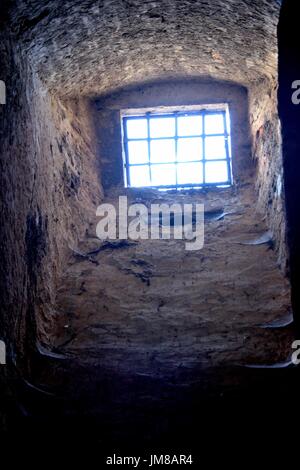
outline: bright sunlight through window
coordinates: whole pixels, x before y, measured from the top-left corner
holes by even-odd
[[[165,113],[149,112],[139,115],[123,115],[124,152],[124,167],[126,186],[131,187],[184,188],[193,187],[216,186],[228,186],[232,184],[230,145],[230,126],[228,108],[214,109],[205,109],[185,111],[177,111]]]

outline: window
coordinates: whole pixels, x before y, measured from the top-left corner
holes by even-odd
[[[181,188],[192,187],[217,186],[229,186],[232,181],[231,171],[229,115],[227,107],[220,108],[177,111],[161,113],[155,112],[147,112],[140,115],[123,115],[124,152],[124,163],[126,186],[133,187]]]

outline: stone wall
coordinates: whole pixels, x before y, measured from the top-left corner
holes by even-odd
[[[277,54],[276,33],[280,2],[243,0],[183,1],[144,2],[137,0],[130,2],[109,1],[99,5],[92,0],[60,2],[52,0],[46,3],[36,0],[25,3],[19,0],[1,4],[1,14],[5,12],[4,24],[8,24],[14,44],[10,43],[8,32],[4,31],[0,42],[1,78],[7,82],[7,105],[1,107],[1,187],[2,217],[1,246],[3,257],[1,268],[1,284],[3,288],[1,331],[14,342],[16,335],[25,338],[25,324],[34,329],[37,308],[40,318],[44,318],[42,334],[46,338],[47,324],[50,318],[57,274],[63,265],[68,245],[75,245],[87,228],[101,192],[95,155],[111,166],[111,174],[123,175],[119,168],[115,170],[114,164],[120,156],[120,127],[111,132],[111,147],[93,149],[93,127],[89,115],[89,103],[83,97],[96,97],[122,87],[150,80],[168,79],[168,84],[160,94],[151,85],[146,94],[140,89],[136,95],[140,107],[152,103],[155,95],[157,105],[176,103],[176,90],[169,79],[212,78],[234,81],[250,90],[250,123],[252,127],[253,153],[257,162],[259,206],[267,215],[269,223],[275,235],[280,263],[284,265],[285,256],[280,147],[275,91]],[[247,134],[244,103],[237,113],[234,128],[238,127],[237,137]],[[130,96],[125,92],[120,103],[115,103],[110,116],[98,116],[100,127],[111,118],[117,122],[117,110]],[[249,162],[249,142],[244,142],[234,156],[234,162]],[[217,87],[204,90],[200,102],[214,93],[224,102]],[[194,91],[190,90],[191,102],[195,103],[196,84]],[[242,103],[247,98],[244,87],[243,92]],[[26,316],[32,317],[32,322],[25,322]],[[62,101],[68,95],[69,102]],[[234,176],[239,179],[239,170]]]
[[[6,340],[9,360],[25,356],[28,363],[37,337],[45,343],[56,313],[54,306],[57,283],[69,253],[92,228],[96,206],[102,198],[100,161],[106,161],[104,184],[121,183],[121,151],[119,109],[123,107],[178,104],[179,90],[185,104],[201,103],[205,100],[235,101],[232,128],[237,129],[233,144],[239,146],[233,151],[236,181],[242,183],[251,164],[248,134],[247,99],[246,88],[250,90],[249,98],[251,131],[253,142],[253,157],[257,164],[258,208],[266,214],[267,224],[274,231],[279,262],[283,268],[286,264],[281,155],[276,96],[277,64],[276,30],[281,1],[255,0],[164,0],[160,2],[137,0],[96,2],[92,0],[43,1],[39,0],[4,0],[0,6],[0,78],[7,84],[7,105],[0,105],[0,181],[1,222],[0,241],[0,296],[1,300],[0,337]],[[226,93],[216,85],[205,85],[201,92],[197,84],[187,92],[170,84],[175,78],[179,80],[204,79],[227,80]],[[114,91],[143,82],[169,80],[160,91],[154,86],[129,90],[110,96]],[[97,101],[97,111],[92,121],[89,99],[101,96],[107,92],[106,102]],[[293,201],[292,212],[296,218],[298,208]],[[244,88],[230,88],[233,80]],[[105,126],[108,140],[100,135]],[[10,33],[2,28],[4,24],[9,26]],[[291,182],[293,170],[289,165]]]
[[[46,340],[53,313],[52,309],[58,275],[63,268],[69,250],[68,246],[74,247],[88,229],[101,195],[91,136],[92,128],[89,121],[89,105],[84,100],[65,104],[49,95],[39,80],[31,71],[18,46],[7,39],[1,42],[1,77],[7,84],[7,104],[1,106],[0,124],[1,178],[0,188],[1,210],[1,332],[7,343],[8,355],[12,357],[22,352],[26,346],[33,347],[37,335]]]
[[[253,156],[257,169],[256,187],[258,195],[258,207],[266,216],[267,223],[274,236],[276,250],[279,264],[284,271],[287,269],[286,234],[284,192],[282,159],[280,122],[278,117],[277,102],[277,83],[263,80],[255,84],[250,89],[249,99],[250,115],[250,125],[253,145],[252,150]]]
[[[33,68],[51,90],[60,95],[76,96],[85,95],[96,96],[103,92],[107,93],[117,88],[150,79],[200,77],[198,75],[234,81],[247,86],[261,76],[272,78],[276,72],[277,49],[276,30],[280,7],[280,0],[163,0],[156,1],[142,0],[109,0],[98,2],[94,0],[48,0],[44,2],[40,0],[16,1],[11,13],[11,27],[17,37],[23,39],[23,49],[27,53]]]

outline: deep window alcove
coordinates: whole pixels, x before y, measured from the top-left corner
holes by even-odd
[[[182,189],[194,188],[203,189],[229,187],[239,180],[246,180],[248,171],[251,166],[251,145],[249,137],[248,98],[246,89],[233,83],[211,80],[195,80],[147,83],[118,90],[113,94],[100,96],[95,102],[95,123],[98,140],[97,152],[101,171],[101,181],[105,191],[116,187],[135,188]]]

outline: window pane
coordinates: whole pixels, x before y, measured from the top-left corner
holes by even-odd
[[[202,146],[202,138],[180,138],[179,140],[178,138],[177,157],[178,161],[185,161],[198,160],[202,159],[202,153],[203,155]]]
[[[134,187],[165,186],[176,187],[176,185],[201,185],[207,183],[219,185],[226,184],[231,177],[226,158],[230,158],[230,136],[225,137],[224,112],[216,108],[211,111],[202,111],[197,115],[193,110],[176,113],[143,115],[125,118],[123,122],[126,127],[126,135],[129,140],[125,143],[129,168],[129,184]],[[230,132],[230,115],[226,112],[227,131]],[[176,123],[177,121],[177,139],[175,139]],[[149,156],[151,165],[149,169]],[[227,144],[229,155],[227,155]]]
[[[175,136],[175,118],[150,118],[150,137],[154,138],[157,137],[171,137]]]
[[[157,140],[151,141],[151,146],[150,153],[151,163],[155,163],[174,162],[175,160],[175,140],[167,139],[169,140]]]
[[[205,164],[205,182],[208,183],[223,183],[227,182],[229,178],[228,177],[227,162],[220,161],[222,162],[209,162]]]
[[[223,115],[221,114],[209,114],[205,116],[205,134],[223,134],[224,132],[224,124]]]
[[[195,184],[199,183],[199,184],[203,183],[203,164],[201,163],[181,163],[176,166],[178,167],[177,172],[178,184]]]
[[[145,119],[129,119],[125,122],[127,122],[127,137],[128,139],[139,138],[147,138],[148,134],[147,129],[147,120]]]
[[[139,187],[145,186],[149,186],[150,184],[149,169],[148,165],[143,165],[141,166],[132,166],[129,168],[130,174],[130,186]]]
[[[225,138],[223,137],[209,137],[205,138],[205,158],[207,159],[226,158],[225,143]]]
[[[202,116],[181,116],[183,117],[178,117],[178,135],[181,136],[185,136],[198,135],[202,134]]]
[[[163,185],[176,185],[176,166],[174,165],[170,165],[166,164],[168,165],[155,165],[151,166],[151,178],[152,184],[156,186]]]
[[[132,164],[140,163],[144,163],[148,162],[148,142],[146,141],[131,141],[133,142],[128,142],[128,153],[129,163]]]

